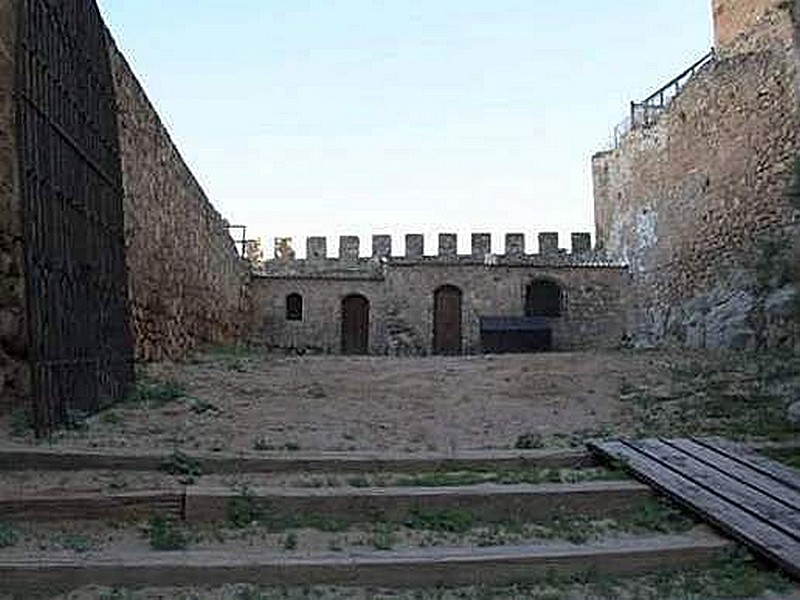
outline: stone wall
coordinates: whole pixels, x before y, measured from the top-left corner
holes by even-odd
[[[781,5],[786,5],[786,0],[713,0],[713,13],[715,40],[715,47],[723,53],[736,45],[737,38],[741,36],[749,37],[752,41],[753,36],[746,36],[759,22],[766,14]]]
[[[246,287],[248,271],[227,231],[225,222],[209,201],[183,160],[125,59],[110,40],[110,55],[118,102],[121,158],[123,172],[126,248],[126,259],[129,271],[130,301],[137,358],[147,360],[178,357],[202,343],[229,343],[238,339],[246,312]]]
[[[26,363],[27,346],[22,209],[19,185],[16,143],[15,108],[13,89],[15,76],[16,2],[1,2],[0,7],[0,412],[18,405],[27,396],[29,388],[29,375]]]
[[[456,241],[452,235],[441,236],[439,256],[421,256],[419,236],[408,236],[406,256],[393,258],[387,252],[392,243],[383,236],[375,236],[372,258],[358,258],[351,252],[343,252],[339,259],[326,259],[322,243],[316,238],[309,239],[309,247],[316,250],[317,257],[309,260],[269,261],[255,278],[252,287],[255,342],[278,348],[338,353],[341,347],[341,312],[343,299],[352,293],[364,296],[370,303],[369,349],[371,354],[422,355],[432,353],[434,318],[434,292],[443,285],[455,286],[462,291],[462,344],[464,353],[480,353],[480,316],[524,316],[527,285],[536,278],[559,282],[564,294],[562,317],[550,319],[555,350],[618,347],[625,337],[623,296],[627,281],[627,270],[592,253],[583,234],[574,236],[572,254],[558,249],[557,234],[546,234],[539,246],[552,249],[543,254],[525,254],[520,234],[507,235],[507,253],[502,255],[489,254],[486,233],[473,236],[473,252],[465,256],[455,255]],[[303,296],[304,309],[302,321],[287,320],[286,301],[290,293]]]
[[[763,16],[755,27],[737,38],[738,51],[724,54],[697,74],[654,125],[630,131],[617,149],[593,157],[597,239],[611,258],[629,263],[633,280],[631,325],[641,343],[661,343],[669,341],[703,347],[752,347],[793,345],[798,339],[797,325],[792,315],[796,308],[796,285],[792,283],[792,241],[797,239],[798,214],[785,195],[800,148],[800,112],[798,108],[797,59],[793,46],[793,25],[789,8],[778,8]]]

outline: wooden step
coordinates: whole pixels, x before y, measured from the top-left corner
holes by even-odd
[[[296,452],[243,453],[239,454],[207,453],[185,453],[200,466],[203,474],[258,473],[287,473],[291,472],[324,473],[338,472],[359,473],[377,472],[414,473],[437,471],[537,468],[577,468],[597,465],[591,453],[581,450],[551,449],[547,450],[516,450],[464,451],[449,454],[437,453],[416,453],[326,452],[318,453]],[[164,452],[128,452],[112,450],[94,451],[63,448],[35,448],[19,446],[0,447],[0,471],[41,470],[111,470],[156,471],[174,456]]]
[[[377,517],[390,521],[401,521],[408,518],[412,511],[432,511],[455,510],[473,515],[484,522],[545,519],[564,514],[578,514],[590,516],[618,515],[630,510],[653,495],[649,488],[633,481],[601,481],[570,484],[512,485],[485,484],[470,486],[426,488],[314,488],[310,489],[256,488],[249,490],[248,498],[252,504],[279,519],[297,515],[322,515],[350,522],[371,521]],[[202,486],[187,487],[186,518],[188,522],[224,520],[232,500],[242,495],[225,488],[210,488]]]
[[[0,497],[0,520],[50,521],[76,519],[113,519],[121,517],[145,517],[151,514],[167,514],[192,522],[219,521],[227,519],[232,501],[246,501],[249,507],[277,519],[288,518],[294,515],[320,515],[348,522],[371,521],[378,517],[388,520],[404,520],[414,511],[458,510],[469,513],[484,521],[498,521],[512,519],[541,519],[563,514],[608,515],[624,513],[653,495],[649,488],[634,481],[599,481],[570,484],[514,485],[483,484],[472,486],[429,488],[254,488],[240,491],[202,486],[189,486],[181,491],[130,492],[115,494],[65,494]]]
[[[272,556],[257,552],[231,554],[222,552],[194,551],[124,554],[102,553],[71,556],[42,554],[0,558],[0,578],[5,593],[42,590],[51,594],[90,585],[171,587],[192,586],[216,586],[232,583],[271,585],[322,585],[408,587],[483,585],[497,586],[538,581],[545,577],[592,573],[596,575],[626,575],[650,573],[659,569],[695,567],[719,557],[720,553],[730,547],[730,543],[714,535],[694,535],[631,539],[584,545],[563,544],[484,548],[437,548],[363,554],[296,557],[288,555]]]

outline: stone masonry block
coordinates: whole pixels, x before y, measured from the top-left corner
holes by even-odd
[[[392,237],[389,235],[372,235],[372,257],[387,258],[391,256],[392,252]]]
[[[476,234],[472,234],[471,241],[471,249],[472,257],[477,259],[482,260],[488,255],[491,254],[491,234],[485,233],[478,233]]]
[[[591,233],[586,232],[571,233],[571,238],[572,254],[579,255],[584,255],[591,252]]]
[[[420,234],[408,234],[405,238],[405,246],[406,250],[405,254],[407,258],[418,258],[424,256],[424,236]]]
[[[307,260],[325,260],[327,257],[327,239],[324,237],[309,237],[307,240]]]
[[[525,253],[525,236],[521,233],[512,233],[506,234],[505,243],[505,253],[509,256],[523,256]]]
[[[358,236],[340,236],[339,259],[344,260],[357,261],[359,257],[360,245],[360,241]]]
[[[439,235],[439,246],[438,253],[440,257],[453,257],[457,256],[457,234],[443,233]]]
[[[543,255],[551,255],[558,254],[559,250],[559,234],[556,232],[544,232],[539,234],[538,238],[539,242],[539,253]]]

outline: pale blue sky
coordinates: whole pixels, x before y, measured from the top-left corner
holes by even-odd
[[[304,246],[304,235],[393,233],[398,253],[403,233],[426,232],[428,251],[434,251],[436,232],[459,232],[461,249],[467,250],[469,232],[493,231],[495,252],[502,252],[500,233],[522,231],[532,240],[539,231],[593,231],[590,156],[605,146],[615,124],[624,118],[631,99],[642,99],[704,54],[711,45],[710,0],[643,2],[636,0],[223,0],[98,0],[106,20],[186,160],[220,212],[232,222],[247,224],[254,236],[294,236],[296,247]],[[362,254],[368,251],[369,239],[362,237]]]

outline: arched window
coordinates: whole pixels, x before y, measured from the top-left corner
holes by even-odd
[[[292,293],[286,297],[286,319],[290,321],[303,321],[303,298],[300,294]]]
[[[525,312],[526,316],[539,317],[558,317],[562,316],[563,296],[562,287],[556,282],[549,280],[535,280],[527,286],[526,297]]]

